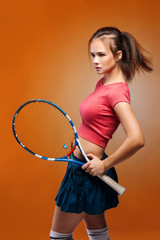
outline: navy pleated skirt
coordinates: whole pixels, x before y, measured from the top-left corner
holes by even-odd
[[[66,212],[75,213],[79,213],[84,212],[91,215],[100,214],[109,209],[113,208],[117,206],[119,202],[118,200],[118,196],[117,192],[110,187],[97,177],[94,177],[90,175],[83,170],[82,171],[81,166],[76,164],[68,163],[67,171],[62,182],[58,193],[55,199],[56,201],[56,205],[60,207],[62,211]],[[113,179],[118,182],[117,174],[114,168],[110,168],[112,169],[107,170],[107,175]],[[70,158],[79,160],[73,154]],[[105,153],[102,160],[106,158],[107,156]]]

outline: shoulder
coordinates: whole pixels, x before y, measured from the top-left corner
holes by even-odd
[[[130,95],[130,93],[129,89],[128,84],[123,82],[118,82],[120,83],[110,84],[108,85],[109,89],[109,96],[118,96],[122,94],[123,96],[123,94],[126,95]]]
[[[125,102],[130,103],[130,93],[129,88],[127,83],[121,82],[119,83],[117,83],[108,85],[109,87],[108,96],[108,100],[112,108],[115,104],[119,102]]]

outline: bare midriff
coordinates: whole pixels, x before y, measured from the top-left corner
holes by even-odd
[[[85,153],[86,154],[91,153],[98,157],[100,159],[101,159],[104,153],[104,148],[97,145],[79,136],[79,139],[82,147]],[[81,152],[77,146],[75,150],[74,149],[74,154],[77,158],[82,159],[84,159],[84,157],[83,157]]]

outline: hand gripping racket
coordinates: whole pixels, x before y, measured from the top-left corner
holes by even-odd
[[[83,150],[81,145],[79,139],[76,129],[72,121],[69,117],[63,110],[53,103],[45,100],[34,99],[27,102],[20,106],[16,112],[13,118],[12,127],[14,135],[19,144],[26,150],[30,153],[42,159],[54,161],[65,161],[82,165],[85,163],[71,159],[70,158],[71,153],[75,150],[76,146],[78,146],[80,150],[86,161],[90,161],[87,157]],[[106,183],[121,195],[125,192],[125,188],[121,186],[111,178],[105,174],[103,175],[98,175],[98,177]]]

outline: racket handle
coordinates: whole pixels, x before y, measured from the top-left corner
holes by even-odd
[[[103,175],[99,175],[97,176],[112,188],[120,195],[121,195],[127,190],[122,186],[120,185],[115,181],[111,178],[105,174]]]

